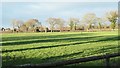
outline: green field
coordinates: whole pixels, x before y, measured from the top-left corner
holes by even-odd
[[[67,32],[63,33],[58,32],[48,33],[20,33],[2,34],[2,60],[3,66],[10,65],[30,64],[37,64],[49,62],[53,62],[57,61],[64,60],[72,59],[85,57],[92,56],[107,54],[112,54],[110,53],[118,52],[118,32],[116,31],[108,31],[106,32]],[[84,64],[91,65],[96,65],[96,62],[102,65],[103,64],[98,62],[100,61],[93,61],[95,62],[84,63],[80,65],[86,65]],[[103,62],[105,61],[101,61],[99,62]]]

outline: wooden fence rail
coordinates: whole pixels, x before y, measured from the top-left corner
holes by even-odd
[[[120,53],[113,53],[115,54],[110,54],[98,56],[95,56],[83,58],[75,59],[67,60],[56,62],[52,61],[54,62],[49,63],[35,64],[34,65],[32,64],[19,65],[13,66],[8,66],[11,68],[11,67],[14,68],[37,68],[35,67],[40,68],[46,68],[47,67],[48,68],[53,67],[57,67],[71,64],[79,63],[91,61],[97,60],[106,59],[106,62],[105,63],[107,68],[109,67],[109,62],[110,58],[116,57],[120,56]]]

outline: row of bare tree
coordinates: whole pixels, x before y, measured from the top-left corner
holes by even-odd
[[[116,28],[118,20],[118,12],[116,11],[110,11],[106,13],[105,17],[101,18],[98,18],[95,13],[89,13],[85,14],[81,20],[78,18],[69,18],[69,20],[67,21],[63,20],[65,19],[59,18],[52,18],[52,17],[47,19],[46,22],[50,25],[50,29],[52,33],[54,29],[58,30],[57,29],[61,31],[64,30],[65,27],[69,27],[69,30],[77,30],[78,28],[83,29],[89,30],[92,29],[96,28],[101,29],[107,24],[104,23],[108,21],[112,23],[110,24],[109,27],[114,30]],[[47,32],[48,28],[44,26],[42,26],[41,22],[36,19],[29,19],[28,21],[24,22],[20,20],[13,20],[12,25],[13,23],[13,28],[14,30],[12,31],[20,31],[24,32],[31,31],[35,32],[36,31],[40,31],[45,30],[43,31]]]

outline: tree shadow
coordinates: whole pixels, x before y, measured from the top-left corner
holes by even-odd
[[[12,50],[8,50],[2,51],[2,53],[9,52],[22,51],[34,49],[40,49],[51,48],[55,47],[68,46],[72,45],[71,46],[73,45],[80,44],[88,43],[86,42],[78,42],[76,43],[63,44],[58,45],[46,46],[38,47],[30,48],[18,49]]]
[[[31,40],[36,39],[49,38],[58,38],[62,37],[60,38],[68,37],[77,36],[88,35],[92,35],[89,33],[86,33],[82,34],[67,34],[59,35],[55,35],[43,36],[21,36],[17,37],[19,36],[15,37],[3,37],[2,39],[3,43],[5,41],[11,41],[24,40]]]
[[[75,59],[73,56],[80,55],[80,54],[84,54],[84,51],[80,51],[82,52],[77,52],[69,54],[56,56],[48,57],[43,59],[41,58],[27,58],[15,57],[17,58],[10,60],[12,59],[6,60],[8,61],[3,61],[3,68],[5,67],[10,68],[6,66],[17,65],[23,65],[27,64],[31,65],[34,64],[38,64],[51,63],[58,61],[62,61],[67,60],[62,58],[72,57],[74,58],[69,58],[71,59]],[[73,65],[63,66],[63,68],[70,67],[71,68],[72,67],[76,67],[77,68],[82,67],[81,65],[83,65],[78,63],[78,65]],[[104,50],[109,49],[113,49],[116,47],[109,47],[107,48],[103,48],[105,49]],[[103,49],[100,49],[95,52],[101,53],[99,51],[103,50]],[[89,67],[95,67],[91,65],[92,66],[85,65]],[[56,67],[54,68],[58,68],[60,67]],[[4,59],[6,58],[4,57],[3,57]],[[84,67],[85,67],[84,65],[83,68]],[[89,49],[88,48],[88,50],[89,50]],[[80,58],[80,57],[79,56],[79,58]],[[99,65],[98,64],[98,66],[99,66]]]
[[[66,41],[70,40],[74,41],[79,40],[89,40],[90,39],[99,37],[99,38],[104,36],[93,36],[91,37],[75,37],[71,38],[73,37],[63,38],[59,38],[55,39],[57,38],[49,39],[44,39],[36,40],[24,41],[14,42],[10,42],[2,43],[2,46],[17,45],[22,45],[27,44],[38,43],[49,42],[53,42]]]
[[[58,61],[62,58],[67,57],[71,57],[77,55],[78,55],[84,52],[85,51],[80,51],[82,52],[78,52],[69,54],[57,56],[50,57],[42,59],[40,60],[44,62],[43,63],[45,62],[45,64],[47,60],[47,62]],[[63,58],[62,60],[64,60]]]
[[[81,42],[72,43],[64,44],[55,45],[49,46],[44,46],[31,48],[18,49],[12,50],[6,50],[2,51],[3,53],[8,52],[21,51],[29,50],[34,49],[40,49],[51,48],[56,47],[67,46],[71,46],[75,45],[80,44],[92,43],[96,42],[109,41],[113,41],[118,40],[118,37],[112,37],[110,38],[105,38],[98,40],[93,41]],[[93,36],[92,38],[94,38]],[[99,36],[98,35],[98,37],[99,37]],[[87,38],[88,38],[88,37],[87,36]]]
[[[6,61],[3,61],[3,66],[9,66],[9,65],[20,65],[20,64],[33,64],[32,62],[36,63],[36,62],[43,63],[45,62],[46,63],[46,62],[52,62],[54,60],[54,61],[60,59],[60,58],[64,58],[64,57],[70,57],[70,56],[74,56],[83,53],[83,52],[70,53],[72,54],[60,55],[60,56],[53,56],[53,57],[48,57],[48,58],[40,59],[40,58],[23,58],[23,57],[16,57],[16,58],[13,58],[9,56],[10,59],[6,59],[6,57],[3,57],[4,60],[6,60]],[[18,63],[16,63],[16,60]],[[21,62],[21,63],[18,62]],[[33,61],[32,60],[33,60]],[[19,63],[19,64],[18,63]]]
[[[119,47],[120,46],[116,46],[108,47],[107,46],[104,48],[102,48],[96,51],[92,51],[95,53],[102,53],[107,52],[110,48],[112,50],[113,49],[117,49],[118,51]]]
[[[75,45],[80,44],[92,43],[96,42],[109,41],[117,40],[119,38],[115,37],[110,37],[112,38],[106,38],[99,40],[91,41],[83,42],[79,42],[66,44],[55,45],[49,46],[36,47],[32,48],[28,48],[20,49],[8,50],[2,51],[2,53],[9,52],[22,51],[34,49],[40,49],[51,48],[56,47],[67,46],[71,46]]]

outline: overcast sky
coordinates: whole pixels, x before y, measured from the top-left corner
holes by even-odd
[[[42,22],[42,25],[46,25],[48,26],[46,22],[46,19],[50,17],[60,17],[66,20],[71,17],[76,17],[81,19],[79,20],[81,20],[84,14],[91,12],[95,13],[98,17],[102,17],[106,14],[105,13],[111,10],[117,10],[118,8],[118,3],[116,2],[4,2],[2,3],[2,7],[0,5],[0,8],[2,8],[2,13],[0,10],[0,14],[2,15],[2,26],[0,26],[1,27],[13,27],[11,26],[11,22],[14,18],[15,19],[26,21],[33,18],[37,19]]]

